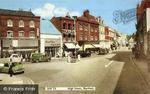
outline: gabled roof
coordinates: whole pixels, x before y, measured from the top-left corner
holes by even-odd
[[[95,17],[91,15],[90,16],[89,10],[86,10],[84,11],[82,16],[77,18],[79,20],[88,22],[96,24],[100,24],[99,23],[96,19],[96,17]]]
[[[12,10],[4,9],[0,9],[0,15],[7,15],[20,16],[35,16],[31,11],[27,11],[19,10]]]

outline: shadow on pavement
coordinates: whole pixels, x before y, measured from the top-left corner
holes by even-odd
[[[122,62],[129,62],[130,58],[129,58],[131,54],[131,51],[121,51],[117,52],[113,52],[113,54],[117,54],[111,58],[107,58],[110,60],[112,60]]]

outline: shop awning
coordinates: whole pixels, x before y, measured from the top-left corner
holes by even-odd
[[[75,43],[65,43],[65,46],[69,49],[79,49],[81,47],[77,44],[76,46]]]
[[[92,45],[96,48],[100,48],[102,46],[99,44],[94,44]]]
[[[13,51],[36,51],[38,49],[16,49]]]
[[[85,44],[84,46],[84,50],[88,49],[95,48],[92,44]],[[80,48],[79,50],[83,50],[83,46],[81,47]]]

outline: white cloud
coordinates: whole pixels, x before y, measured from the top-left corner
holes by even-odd
[[[33,10],[33,13],[36,15],[40,16],[44,18],[50,18],[54,16],[65,16],[67,13],[68,11],[71,16],[80,16],[80,13],[77,11],[70,11],[66,8],[62,7],[58,7],[53,4],[49,3],[46,3],[42,8],[38,8]]]

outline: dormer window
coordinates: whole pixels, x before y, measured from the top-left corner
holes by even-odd
[[[29,24],[30,27],[33,28],[35,27],[34,21],[30,21]]]
[[[19,22],[19,27],[24,27],[24,22],[25,21],[21,20]]]
[[[13,27],[13,22],[10,18],[8,21],[7,19],[7,26],[9,27]]]

